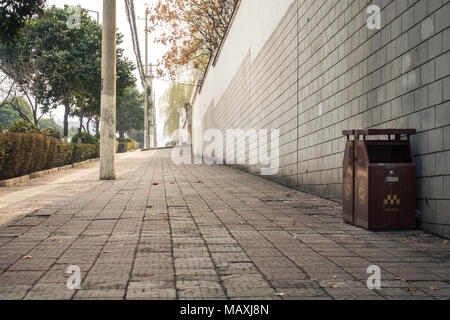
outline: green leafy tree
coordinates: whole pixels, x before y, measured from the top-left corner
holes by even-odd
[[[164,104],[164,110],[163,110],[165,117],[164,134],[171,136],[176,129],[179,129],[179,122],[181,109],[184,108],[185,104],[189,103],[194,87],[189,85],[184,85],[180,83],[173,83],[166,92],[163,98]]]
[[[139,93],[135,87],[129,87],[131,88],[126,88],[122,97],[120,103],[117,107],[116,113],[117,125],[117,130],[121,139],[125,139],[124,138],[125,133],[133,129],[136,130],[143,130],[144,114],[144,98],[143,94]]]
[[[46,47],[48,44],[48,35],[40,35],[33,32],[32,27],[34,19],[30,19],[23,30],[22,35],[14,45],[6,45],[0,44],[0,71],[10,80],[8,92],[6,98],[10,101],[21,95],[28,103],[32,110],[32,118],[27,120],[33,121],[36,125],[39,120],[47,111],[43,110],[39,113],[39,109],[44,105],[46,101],[44,97],[48,94],[50,81],[54,81],[59,75],[55,72],[58,66],[49,61],[45,55]]]
[[[31,106],[33,114],[32,120],[36,125],[42,116],[62,104],[64,108],[63,134],[67,138],[69,131],[69,115],[78,116],[80,120],[79,133],[81,133],[84,118],[93,119],[96,124],[97,136],[100,121],[101,71],[101,42],[102,30],[100,25],[89,16],[86,10],[80,8],[80,28],[69,28],[67,22],[74,11],[67,6],[62,9],[53,6],[45,11],[39,18],[29,19],[26,23],[19,42],[13,46],[0,45],[0,69],[10,78],[14,80],[14,84],[25,97]],[[117,104],[119,105],[126,88],[135,85],[137,79],[133,76],[134,64],[123,56],[123,49],[119,47],[123,40],[123,36],[118,32],[117,37]]]
[[[68,115],[78,116],[80,120],[79,133],[83,127],[83,117],[93,118],[97,116],[96,126],[98,131],[99,124],[101,88],[101,41],[102,31],[101,26],[88,15],[87,11],[80,8],[81,17],[79,29],[69,29],[65,24],[72,12],[67,5],[64,9],[53,7],[46,11],[45,18],[38,20],[36,29],[37,33],[47,33],[53,35],[52,45],[46,53],[47,58],[54,64],[59,66],[57,73],[60,77],[55,77],[48,83],[51,88],[46,97],[46,105],[51,108],[59,104],[63,104],[65,109],[64,122],[64,136],[68,135]],[[122,55],[124,51],[120,46],[123,41],[123,34],[117,33],[117,98],[120,99],[125,89],[135,83],[136,79],[132,74],[135,67],[133,63]],[[51,68],[44,73],[52,73]]]
[[[65,109],[64,120],[64,136],[68,136],[68,118],[78,104],[82,109],[94,95],[98,94],[92,90],[93,85],[98,92],[100,87],[101,49],[101,37],[102,31],[100,25],[89,16],[86,10],[80,8],[80,28],[69,28],[66,24],[73,11],[67,5],[63,9],[52,7],[47,10],[41,19],[36,19],[33,25],[33,31],[37,37],[43,37],[47,39],[47,45],[44,55],[49,63],[43,71],[46,75],[56,73],[57,76],[52,78],[48,83],[50,89],[43,98],[47,110],[63,103]],[[57,65],[56,71],[52,70],[51,65]]]
[[[21,30],[25,25],[26,21],[34,15],[42,13],[45,2],[45,0],[2,0],[0,7],[0,42],[7,43],[14,43],[17,39]]]
[[[63,128],[55,122],[53,118],[48,119],[44,118],[39,121],[39,128],[44,129],[48,128],[53,129],[57,131],[62,135],[63,131]]]

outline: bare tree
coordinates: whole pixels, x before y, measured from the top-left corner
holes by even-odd
[[[1,86],[4,93],[3,102],[9,101],[11,106],[19,112],[20,116],[27,120],[31,121],[37,125],[42,116],[49,110],[49,105],[44,97],[49,88],[49,81],[54,77],[59,77],[57,70],[58,65],[50,66],[53,71],[44,75],[41,70],[49,70],[48,62],[42,53],[45,43],[45,39],[33,39],[32,42],[26,39],[19,42],[14,46],[0,46],[0,70],[4,76],[2,80],[6,84]],[[24,97],[31,107],[33,115],[33,119],[27,119],[19,107],[14,101],[19,95]]]
[[[0,109],[5,107],[9,107],[16,111],[21,118],[26,121],[33,122],[33,118],[30,116],[29,109],[24,105],[23,101],[23,97],[15,82],[2,72],[0,72]]]

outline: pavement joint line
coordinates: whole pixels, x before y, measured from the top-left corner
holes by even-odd
[[[129,276],[123,297],[124,301],[126,299],[128,292],[129,285],[132,279],[133,272],[139,245],[139,241],[135,248],[133,258],[134,256],[133,261],[130,269]],[[149,170],[150,166],[154,161],[153,156],[148,162],[146,166],[145,172],[142,176],[141,180],[138,182],[146,181],[144,180],[146,176],[146,175]],[[145,213],[142,217],[141,221],[141,225],[139,229],[139,239],[140,241],[142,237],[142,232],[144,224],[145,218]],[[149,187],[149,191],[147,192],[146,203],[147,204],[149,199],[152,186],[151,184]],[[156,168],[152,167],[151,177],[150,181],[152,181],[154,176],[155,169]]]
[[[203,234],[203,233],[200,232],[201,237],[206,248],[208,252],[209,257],[213,265],[215,270],[219,269],[218,268],[217,265],[212,258],[211,252],[209,247],[207,243]],[[222,288],[224,292],[226,297],[229,298],[228,291],[226,287],[224,286],[222,278],[217,274],[219,279],[219,283]],[[188,206],[188,210],[193,221],[198,231],[200,229],[197,222],[196,222],[194,217],[192,214],[192,212]],[[200,193],[196,193],[198,194],[201,199],[202,197]],[[211,207],[208,206],[211,211],[212,211]]]
[[[212,211],[215,216],[220,220],[222,224],[225,228],[230,236],[239,244],[239,242],[235,237],[230,231],[228,227],[223,221],[222,219],[215,214],[211,207],[207,204],[205,200],[202,196],[201,193],[198,193],[200,198],[202,198],[202,199]],[[266,282],[274,291],[275,294],[277,291],[275,288],[262,272],[256,264],[252,262],[256,269]],[[228,298],[229,296],[227,293],[228,291],[224,285],[223,286],[223,281],[219,275],[219,279],[222,286]],[[248,254],[248,253],[240,244],[239,246],[241,249],[246,255],[249,260],[252,261],[252,260]],[[237,211],[234,210],[230,208],[232,211],[238,214]],[[211,253],[208,247],[208,251],[211,257]],[[220,198],[217,194],[217,193],[213,192],[214,194]],[[197,227],[198,229],[198,225],[196,223]],[[283,297],[280,298],[283,299]]]
[[[49,268],[48,270],[49,270],[55,265],[59,258],[60,258],[73,246],[75,242],[73,242],[59,257]],[[24,297],[26,297],[28,294],[34,287],[44,276],[46,273],[45,271],[44,273],[34,285],[28,290],[27,291]],[[93,219],[84,229],[79,235],[80,236],[85,231],[94,223]],[[74,299],[73,298],[79,290],[77,288],[72,294],[70,299]],[[95,261],[86,273],[86,277],[87,276],[89,272],[95,264]],[[110,182],[110,188],[106,189],[108,190],[112,189],[114,186],[114,184]],[[65,223],[67,224],[62,225],[58,230],[62,228],[66,225],[69,224],[70,220]],[[95,199],[93,199],[88,203],[83,207],[83,208],[87,207],[89,203],[92,203]],[[109,203],[113,200],[114,196],[107,202]],[[97,256],[97,259],[100,254],[102,250],[101,249]],[[83,283],[83,277],[81,283],[82,285]],[[106,204],[105,204],[104,208],[108,205]],[[81,209],[77,212],[79,212],[83,209]],[[41,243],[45,241],[44,239]],[[117,219],[116,224],[118,221]],[[69,290],[71,289],[66,289]]]
[[[178,275],[177,270],[175,264],[174,246],[173,235],[173,230],[171,222],[170,215],[169,207],[167,206],[166,206],[168,210],[167,211],[167,215],[169,218],[169,224],[168,222],[170,233],[171,249],[171,253],[173,264],[174,280],[174,284],[175,296],[176,300],[180,300],[179,291],[177,288]],[[164,188],[164,196],[166,204],[168,203],[166,188]],[[166,185],[165,180],[164,181],[164,185]],[[163,178],[164,179],[164,175]]]
[[[113,232],[120,220],[120,217],[123,213],[126,206],[124,206],[119,217],[115,220],[114,227],[112,228],[110,233],[105,242],[99,251],[96,258],[95,259],[88,271],[86,271],[86,274],[84,278],[81,282],[81,289],[79,290],[77,289],[72,296],[72,299],[78,292],[79,291],[84,289],[82,287],[85,282],[90,272],[95,265],[99,257],[104,251],[105,247]],[[127,185],[133,182],[133,180],[128,180],[128,182],[123,185],[116,193],[117,194],[122,190],[127,187]],[[99,215],[104,211],[107,206],[114,199],[114,195],[103,208],[97,215]],[[86,231],[91,224],[96,220],[92,220],[90,224],[89,225],[85,227],[84,231]],[[134,172],[138,171],[141,168],[139,167],[135,169],[132,171]],[[114,181],[110,181],[111,183],[111,189],[114,185]],[[127,288],[125,288],[125,293],[124,297],[125,297]],[[145,166],[146,170],[147,170],[148,166]],[[131,197],[131,195],[128,200],[127,203]],[[144,167],[144,165],[141,166]]]
[[[253,263],[258,271],[266,282],[267,282],[274,291],[274,293],[277,293],[277,289],[272,285],[271,281],[269,281],[265,275],[256,264]],[[241,246],[240,246],[243,251],[250,260],[252,260],[249,255],[247,250]],[[231,236],[232,236],[234,240],[238,242],[234,235],[232,234],[231,233],[228,228],[225,224],[223,224],[228,231]],[[245,220],[237,211],[230,208],[231,210],[240,216],[241,216],[241,218]],[[258,231],[257,231],[252,225],[252,228],[260,234],[262,234]],[[285,299],[281,296],[279,297],[283,300]],[[280,253],[281,251],[277,249]]]

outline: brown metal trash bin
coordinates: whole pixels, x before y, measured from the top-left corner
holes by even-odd
[[[415,165],[411,150],[409,137],[417,132],[413,129],[370,129],[366,130],[350,130],[342,132],[347,137],[347,141],[343,164],[343,217],[346,222],[371,230],[391,230],[412,229],[416,228],[416,193],[415,186],[416,182]],[[387,140],[366,140],[367,136],[387,136]],[[350,136],[355,136],[352,141]],[[401,137],[406,136],[407,140]]]

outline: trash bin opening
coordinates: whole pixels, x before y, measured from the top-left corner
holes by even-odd
[[[368,145],[367,147],[370,163],[413,163],[412,158],[410,152],[409,145]]]

